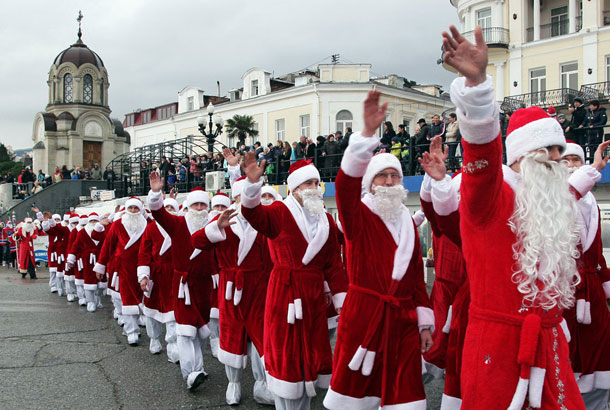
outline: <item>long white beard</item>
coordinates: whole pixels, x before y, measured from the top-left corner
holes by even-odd
[[[206,210],[197,211],[193,209],[189,209],[185,216],[186,219],[189,225],[193,227],[198,231],[204,227],[207,221],[208,217],[208,211]]]
[[[402,210],[403,200],[406,198],[407,194],[402,184],[389,187],[383,186],[373,186],[374,193],[373,196],[373,200],[376,211],[383,221],[395,222],[399,220],[402,214]]]
[[[303,189],[294,192],[301,198],[304,210],[313,216],[324,214],[325,210],[323,199],[323,194],[321,188],[315,189]]]
[[[141,213],[133,213],[126,211],[121,217],[121,221],[128,234],[132,236],[138,232],[144,231],[146,224],[146,220]]]
[[[520,164],[521,183],[516,193],[515,210],[509,221],[509,225],[518,238],[513,248],[520,269],[511,276],[523,296],[523,306],[539,306],[547,310],[554,307],[569,308],[574,304],[574,288],[580,281],[576,263],[579,253],[577,247],[580,237],[577,217],[578,211],[576,200],[571,193],[568,181],[569,171],[563,164],[548,160],[547,152],[532,152],[523,157]]]
[[[274,201],[273,199],[263,198],[262,200],[261,198],[261,203],[263,206],[267,206],[272,204]]]
[[[24,223],[22,227],[22,231],[27,235],[31,235],[34,231],[34,224],[32,223]]]

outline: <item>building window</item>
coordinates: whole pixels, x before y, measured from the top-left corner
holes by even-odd
[[[259,91],[258,80],[252,80],[251,83],[251,97],[254,97],[259,95]]]
[[[561,88],[566,88],[576,90],[578,90],[578,62],[573,62],[571,63],[562,64],[560,68],[561,74]]]
[[[337,113],[336,118],[336,130],[344,132],[347,127],[352,127],[353,116],[352,115],[350,111],[346,110],[342,110]]]
[[[187,111],[190,111],[194,110],[194,97],[191,96],[187,98]]]
[[[280,140],[284,141],[285,139],[285,119],[277,119],[279,120],[275,120],[275,132],[276,140]]]
[[[64,103],[72,103],[73,99],[73,79],[71,74],[67,73],[64,77]]]
[[[491,28],[491,8],[486,8],[479,10],[476,12],[477,20],[477,25],[481,26],[483,30],[487,28]]]
[[[531,104],[533,105],[540,104],[544,102],[544,91],[546,91],[546,67],[530,70],[529,76],[530,78],[530,92],[532,96]]]
[[[83,79],[83,102],[86,104],[92,104],[93,83],[91,75],[87,74],[86,74]]]
[[[230,148],[234,147],[235,137],[231,136],[230,136],[228,137],[227,138],[227,144]]]
[[[100,105],[103,105],[104,103],[104,86],[103,79],[100,84]]]
[[[310,116],[309,114],[307,115],[303,115],[299,117],[300,133],[299,135],[308,138],[310,137]]]
[[[606,81],[609,82],[610,82],[610,56],[606,56],[605,60],[606,68]]]
[[[569,27],[568,10],[568,6],[565,6],[557,8],[551,9],[551,36],[553,37],[568,34]]]

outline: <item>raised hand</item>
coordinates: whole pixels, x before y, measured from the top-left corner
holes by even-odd
[[[265,168],[266,160],[262,160],[260,164],[257,163],[256,156],[254,152],[250,151],[245,155],[244,168],[244,172],[248,179],[251,183],[255,183],[259,181],[264,172]]]
[[[225,147],[222,152],[223,156],[227,161],[228,166],[235,166],[239,164],[240,156],[238,155],[234,155],[229,148]]]
[[[604,152],[610,145],[610,140],[602,143],[598,146],[594,155],[594,161],[592,167],[599,171],[603,170],[606,166],[610,157],[610,156],[603,157]]]
[[[236,223],[236,221],[232,221],[232,220],[236,215],[237,217],[237,210],[230,208],[221,213],[217,221],[218,227],[220,229],[224,229]]]
[[[38,208],[34,206],[32,206],[31,210],[35,213],[36,213],[40,212],[39,208]]]
[[[121,208],[121,205],[117,205],[114,210],[114,212],[115,214],[119,212]]]
[[[421,158],[418,159],[425,172],[433,179],[439,181],[445,178],[446,174],[446,169],[445,162],[448,156],[448,150],[443,148],[442,138],[438,136],[431,139],[430,152],[424,152]]]
[[[470,87],[483,83],[486,79],[486,69],[488,62],[488,49],[483,37],[482,30],[480,26],[475,27],[475,43],[474,45],[464,38],[459,32],[455,26],[451,25],[449,29],[451,33],[442,32],[444,53],[444,62],[455,69],[466,78],[466,85]]]
[[[46,211],[44,212],[43,213],[43,220],[46,221],[50,220],[52,218],[52,214],[50,212]]]
[[[173,187],[172,187],[171,191],[170,189],[169,197],[173,199],[175,199],[176,198],[178,194],[177,190]]]
[[[109,219],[106,217],[105,217],[101,219],[99,223],[104,226],[108,226],[110,223]]]
[[[150,187],[153,192],[159,192],[162,190],[163,186],[163,178],[161,178],[159,172],[157,171],[152,171],[149,175],[149,177]]]
[[[388,104],[387,102],[379,106],[379,99],[382,93],[376,90],[371,90],[368,94],[364,102],[364,115],[363,113],[365,127],[361,135],[364,137],[372,137],[381,124],[385,119],[385,114]]]

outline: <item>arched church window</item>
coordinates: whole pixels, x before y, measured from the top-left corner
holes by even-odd
[[[103,79],[100,84],[100,105],[103,105],[104,103],[103,99],[104,97],[104,84]]]
[[[352,125],[353,117],[351,112],[347,110],[340,110],[336,115],[336,130],[344,132],[347,127],[352,127]]]
[[[84,76],[83,83],[83,102],[86,104],[92,104],[93,96],[93,83],[91,75],[87,74]]]
[[[73,79],[71,74],[67,73],[64,77],[64,103],[71,103],[73,100]]]

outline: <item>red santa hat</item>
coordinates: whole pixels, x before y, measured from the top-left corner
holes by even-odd
[[[163,202],[163,207],[170,206],[175,210],[173,211],[177,212],[179,211],[179,205],[177,201],[173,198],[166,198]]]
[[[86,215],[81,215],[79,218],[79,225],[83,225],[83,226],[87,224],[88,222],[88,216]]]
[[[71,213],[69,212],[65,212],[63,216],[63,220],[65,221],[69,221],[70,217],[71,217]]]
[[[79,218],[78,214],[72,213],[69,218],[69,223],[77,223],[79,222]]]
[[[234,182],[232,186],[232,196],[234,200],[237,196],[240,196],[246,184],[246,175],[242,176],[236,180]]]
[[[555,117],[557,115],[556,110],[552,105],[548,107],[547,112],[551,117]]]
[[[100,221],[100,217],[97,213],[93,212],[94,213],[89,214],[88,218],[88,222],[98,222]]]
[[[193,204],[200,202],[206,204],[209,208],[210,202],[210,198],[208,192],[204,191],[202,187],[199,186],[192,189],[187,196],[187,197],[183,204],[184,206],[189,207]]]
[[[392,154],[388,153],[382,153],[377,155],[373,156],[367,167],[367,169],[363,177],[362,184],[366,192],[370,192],[371,187],[373,180],[377,174],[384,170],[384,169],[391,168],[397,171],[402,179],[403,175],[401,165],[397,157]]]
[[[52,219],[56,220],[60,220],[61,221],[62,219],[61,215],[57,214],[53,214],[52,217]]]
[[[130,207],[130,206],[134,206],[138,207],[138,208],[141,213],[144,207],[142,202],[139,198],[131,196],[125,203],[125,207],[126,209]]]
[[[266,193],[274,196],[274,200],[281,200],[281,196],[280,195],[276,190],[276,189],[271,186],[267,185],[265,186],[263,186],[261,190],[261,195]]]
[[[212,199],[211,204],[212,208],[217,205],[221,205],[227,207],[227,208],[231,205],[231,201],[228,195],[220,192],[215,195]]]
[[[565,158],[566,156],[573,155],[578,156],[584,164],[585,162],[585,157],[583,148],[580,145],[573,142],[569,140],[566,140],[566,148],[562,155],[562,158]]]
[[[24,223],[32,223],[33,221],[33,219],[29,217],[27,217],[24,219]]]
[[[292,164],[289,169],[289,175],[287,179],[287,183],[290,190],[292,193],[300,185],[307,181],[311,179],[316,179],[320,182],[320,175],[318,170],[313,164],[311,158],[306,160],[301,160],[297,161]]]
[[[526,153],[551,146],[556,145],[561,146],[561,152],[565,151],[566,147],[566,143],[563,131],[560,124],[553,118],[548,115],[542,108],[533,106],[515,111],[510,119],[507,131],[506,145],[507,161],[507,165],[509,166],[516,162]]]

